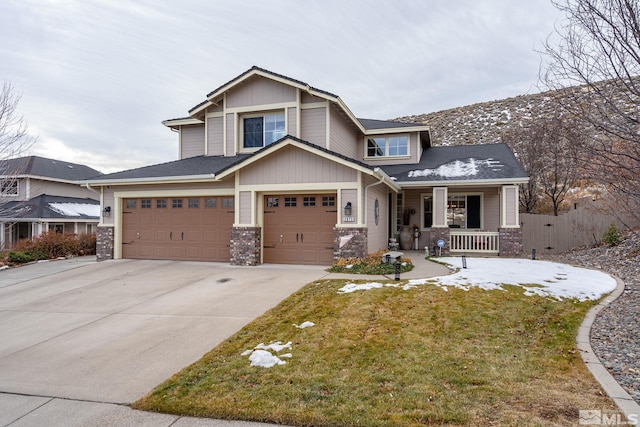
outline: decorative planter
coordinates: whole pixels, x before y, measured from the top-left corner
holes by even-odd
[[[413,234],[409,226],[403,226],[399,234],[399,238],[400,248],[403,250],[410,250],[411,248],[413,238]]]

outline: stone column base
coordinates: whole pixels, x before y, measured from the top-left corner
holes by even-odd
[[[231,231],[230,248],[230,261],[232,265],[251,266],[255,266],[261,264],[261,227],[233,227]]]
[[[98,262],[113,259],[114,255],[114,226],[103,226],[101,227],[97,227],[96,232],[96,258]]]
[[[447,227],[441,227],[437,228],[430,228],[430,234],[429,249],[432,256],[441,255],[445,256],[450,254],[450,229]],[[440,250],[437,244],[438,240],[444,240],[445,246]],[[436,252],[434,252],[434,247],[436,248]]]
[[[368,228],[347,228],[337,227],[333,229],[334,235],[334,245],[333,258],[334,262],[341,258],[349,258],[353,257],[360,258],[367,256],[368,242]],[[342,241],[343,243],[342,247],[340,246]]]
[[[499,256],[510,257],[517,257],[521,256],[523,249],[523,245],[522,228],[499,228]]]

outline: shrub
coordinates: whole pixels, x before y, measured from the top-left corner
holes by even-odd
[[[617,246],[620,242],[622,237],[621,233],[613,222],[612,222],[609,227],[607,231],[603,234],[603,242],[611,246]]]
[[[83,255],[92,255],[96,253],[96,237],[94,233],[87,233],[77,236],[71,233],[60,234],[53,232],[46,232],[35,238],[30,240],[28,239],[22,240],[16,245],[15,250],[17,252],[31,253],[35,259],[54,259],[60,257]]]
[[[14,264],[20,264],[27,263],[33,261],[33,259],[30,253],[31,252],[15,251],[10,251],[8,255],[8,262]]]
[[[382,261],[383,254],[389,251],[386,250],[381,250],[369,254],[362,258],[341,258],[337,260],[329,270],[331,272],[338,272],[358,274],[372,274],[376,275],[383,274],[393,274],[395,271],[395,266],[392,259],[392,264],[384,264]],[[401,262],[405,265],[401,265],[401,272],[411,271],[414,267],[410,258],[401,258]]]

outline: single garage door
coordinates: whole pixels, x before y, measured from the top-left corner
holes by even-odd
[[[234,197],[210,197],[190,198],[169,197],[165,198],[133,198],[124,200],[122,216],[122,258],[209,261],[221,261],[228,262],[230,258],[230,236],[234,218]]]
[[[264,197],[264,241],[263,262],[270,263],[331,265],[333,258],[333,229],[337,220],[336,195],[269,195]]]

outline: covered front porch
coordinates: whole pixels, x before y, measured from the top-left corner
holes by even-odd
[[[522,236],[520,226],[518,206],[518,185],[506,184],[505,185],[463,186],[440,186],[406,189],[395,196],[395,220],[390,235],[397,238],[403,248],[424,251],[430,254],[466,254],[516,256],[522,253]],[[406,232],[410,233],[410,242],[407,248]]]

